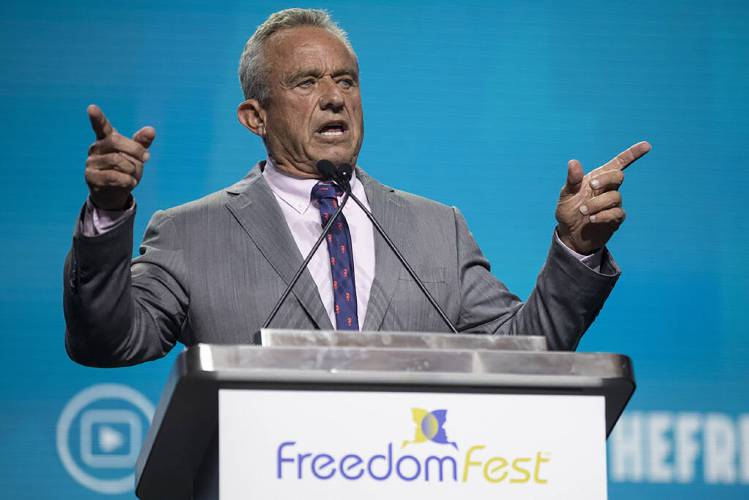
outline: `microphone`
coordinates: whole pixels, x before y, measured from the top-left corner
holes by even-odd
[[[350,181],[352,177],[353,171],[352,166],[347,164],[343,164],[336,170],[337,176],[335,180],[341,187],[345,192],[351,193]]]
[[[307,267],[312,258],[347,203],[351,195],[349,186],[349,191],[346,191],[339,206],[332,216],[325,225],[320,235],[282,294],[274,306],[271,312],[263,324],[261,328],[264,329],[268,327],[277,314],[280,308]],[[316,163],[316,168],[325,182],[334,179],[337,174],[335,167],[329,160],[321,160]]]
[[[328,181],[336,178],[337,170],[335,166],[331,161],[324,159],[317,161],[315,166],[317,171],[321,176],[323,181]]]
[[[353,172],[353,168],[348,164],[343,164],[336,167],[330,160],[319,160],[316,165],[317,170],[325,181],[332,180],[345,192],[350,193],[351,191],[350,182]]]
[[[416,273],[373,215],[359,199],[351,192],[350,181],[353,170],[352,166],[347,164],[340,165],[338,169],[330,163],[333,170],[331,177],[360,208],[365,214],[404,267],[429,302],[443,321],[453,333],[459,333],[456,328],[436,301]],[[330,169],[326,164],[325,168],[328,173]]]

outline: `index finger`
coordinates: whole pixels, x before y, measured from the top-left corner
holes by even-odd
[[[622,171],[638,159],[650,151],[653,147],[646,141],[642,141],[635,144],[619,154],[600,168],[603,170],[612,170],[617,169]]]
[[[112,134],[114,130],[112,126],[102,111],[98,106],[92,104],[88,106],[87,111],[92,127],[96,135],[97,141],[105,138]]]

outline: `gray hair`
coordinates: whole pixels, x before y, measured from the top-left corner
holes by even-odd
[[[313,9],[291,8],[273,13],[260,25],[246,43],[240,59],[238,74],[245,99],[255,99],[264,104],[269,97],[270,91],[268,79],[268,71],[265,65],[263,50],[266,42],[274,33],[286,29],[303,26],[311,26],[325,29],[337,37],[351,52],[355,54],[345,31],[336,24],[325,10]]]

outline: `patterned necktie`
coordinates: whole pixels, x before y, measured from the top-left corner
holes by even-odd
[[[341,330],[359,330],[357,310],[357,303],[352,250],[350,231],[342,212],[326,236],[327,246],[329,251],[336,323],[336,329]],[[336,196],[342,194],[341,190],[329,182],[319,182],[312,190],[312,198],[319,201],[322,226],[324,227],[338,208],[338,201]]]

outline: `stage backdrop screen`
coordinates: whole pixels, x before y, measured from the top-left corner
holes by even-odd
[[[569,158],[578,158],[588,171],[640,139],[652,142],[653,152],[628,169],[623,191],[627,220],[608,247],[624,272],[600,316],[581,342],[580,350],[624,353],[632,357],[639,387],[608,445],[609,494],[612,499],[741,499],[749,497],[749,347],[746,317],[749,306],[747,147],[749,143],[749,3],[742,1],[409,1],[322,1],[309,7],[326,7],[348,32],[359,57],[366,133],[359,164],[384,183],[459,207],[497,276],[519,296],[527,296],[544,261],[555,228],[554,209]],[[123,369],[95,369],[76,365],[65,356],[61,269],[87,189],[83,177],[87,147],[94,139],[85,106],[96,102],[122,133],[131,134],[143,125],[154,125],[158,134],[141,184],[134,193],[138,206],[135,249],[152,213],[214,192],[239,180],[265,154],[261,143],[237,122],[235,109],[243,98],[235,72],[245,40],[271,12],[293,5],[264,1],[25,2],[5,0],[0,7],[0,131],[1,183],[0,389],[0,480],[4,498],[132,498],[133,463],[179,345],[167,359]]]

